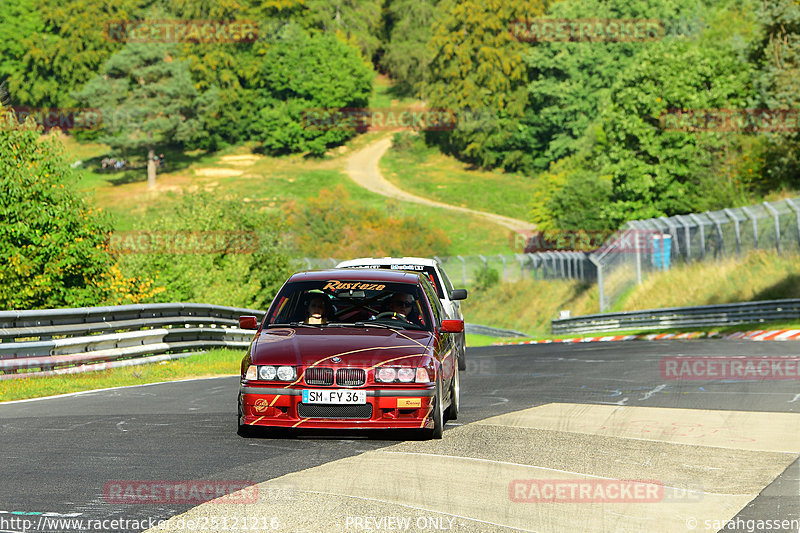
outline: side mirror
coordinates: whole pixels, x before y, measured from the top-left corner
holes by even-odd
[[[467,298],[467,290],[465,289],[453,289],[450,294],[450,299],[453,300],[463,300]]]
[[[461,333],[464,329],[464,322],[461,320],[451,319],[442,320],[440,331],[446,333]]]
[[[256,316],[246,316],[239,316],[239,325],[240,329],[254,330],[258,330],[258,324]]]

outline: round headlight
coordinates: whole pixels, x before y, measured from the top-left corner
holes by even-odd
[[[276,376],[276,370],[274,366],[259,366],[259,378],[262,380],[274,380]]]
[[[408,383],[413,381],[415,377],[415,369],[411,368],[399,368],[397,372],[397,377],[401,382]]]
[[[396,376],[396,369],[389,367],[380,367],[378,370],[377,377],[379,381],[386,382],[391,382],[395,380]]]
[[[295,371],[294,367],[288,366],[280,366],[277,370],[277,376],[279,380],[286,381],[291,381],[295,379]]]

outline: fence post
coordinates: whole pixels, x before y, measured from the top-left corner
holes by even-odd
[[[746,207],[741,207],[741,210],[751,219],[753,228],[753,235],[754,249],[758,249],[758,242],[757,223],[757,219],[753,213]]]
[[[538,258],[532,253],[528,253],[525,255],[527,255],[531,262],[532,266],[532,276],[534,280],[539,279],[538,266]]]
[[[796,219],[798,238],[798,246],[800,250],[800,208],[790,199],[786,199],[787,203],[790,207],[796,214],[797,220]]]
[[[677,232],[674,227],[672,221],[666,217],[659,217],[664,223],[667,227],[672,240],[671,249],[671,256],[676,254],[680,256],[680,249],[679,242],[677,236]]]
[[[685,242],[686,254],[685,259],[688,264],[691,260],[691,239],[690,224],[684,219],[682,215],[677,215],[675,218],[681,223],[684,229]]]
[[[701,251],[701,259],[705,259],[705,243],[704,226],[701,220],[698,216],[694,214],[690,214],[689,216],[698,226],[700,231]]]
[[[307,266],[307,270],[311,270],[312,268],[310,259],[307,257],[302,258],[305,260]]]
[[[782,253],[781,252],[780,245],[780,224],[778,211],[771,205],[767,201],[763,202],[763,203],[767,210],[773,215],[775,224],[775,228],[776,248],[778,254]]]
[[[520,281],[524,280],[524,255],[520,254],[514,254],[517,259],[519,263],[520,273]]]
[[[714,225],[716,229],[717,241],[718,245],[716,249],[714,254],[715,258],[720,254],[724,255],[724,240],[722,234],[721,226],[719,222],[713,218],[710,211],[706,211],[705,214]]]
[[[591,255],[589,255],[589,260],[596,265],[597,272],[598,290],[599,308],[599,312],[604,312],[606,308],[605,301],[604,288],[603,281],[603,273],[602,264]]]
[[[498,254],[503,264],[503,271],[502,278],[504,282],[507,281],[506,265],[506,261],[505,257],[501,254]]]
[[[724,211],[728,216],[729,218],[733,220],[734,224],[736,240],[737,257],[741,257],[741,249],[740,228],[738,219],[733,211],[729,208],[725,208]]]
[[[465,260],[461,255],[457,255],[457,258],[461,261],[462,265],[462,286],[466,286],[466,269]]]

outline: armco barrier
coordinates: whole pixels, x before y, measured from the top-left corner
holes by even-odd
[[[626,312],[586,315],[565,319],[552,320],[551,325],[553,334],[575,334],[646,329],[651,330],[679,328],[727,326],[800,319],[800,299],[787,299],[752,302],[686,307],[668,308]]]
[[[263,316],[265,311],[203,304],[168,303],[82,308],[0,312],[0,379],[5,379],[51,375],[55,373],[72,373],[153,362],[153,356],[159,356],[159,360],[179,357],[158,355],[221,348],[246,348],[252,339],[253,331],[238,329],[238,316],[245,315]]]

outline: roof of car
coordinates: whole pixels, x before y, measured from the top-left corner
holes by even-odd
[[[312,270],[299,272],[292,275],[288,281],[308,281],[331,280],[349,280],[380,281],[406,283],[420,283],[420,274],[404,271],[377,269],[358,269],[348,268],[344,269]]]
[[[340,262],[337,266],[371,265],[390,264],[395,264],[399,265],[406,264],[414,264],[426,266],[436,266],[436,260],[431,258],[409,257],[385,257],[379,258],[369,257],[367,258],[359,258]]]

